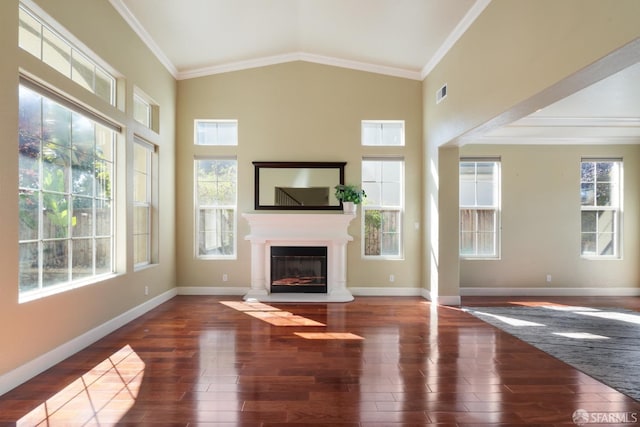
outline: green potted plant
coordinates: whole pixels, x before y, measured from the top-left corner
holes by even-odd
[[[335,196],[343,205],[343,209],[344,213],[348,213],[352,214],[356,212],[356,205],[360,204],[366,196],[365,191],[359,187],[354,185],[348,185],[340,184],[335,187]]]

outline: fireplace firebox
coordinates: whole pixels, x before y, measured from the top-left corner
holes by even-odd
[[[271,293],[327,293],[327,247],[317,246],[271,246]]]

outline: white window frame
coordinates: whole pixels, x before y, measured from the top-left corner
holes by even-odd
[[[194,144],[204,146],[238,146],[238,121],[231,119],[217,120],[219,119],[196,119],[194,122]],[[220,131],[220,127],[223,125],[228,125],[235,126],[235,139],[229,143],[225,142],[221,142]],[[215,135],[210,135],[211,140],[201,138],[199,130],[199,124],[206,124],[215,129],[216,133]]]
[[[493,187],[494,199],[494,204],[490,205],[482,205],[477,202],[478,184],[476,171],[476,178],[474,182],[474,193],[475,203],[472,205],[464,205],[459,201],[459,255],[461,259],[490,260],[499,260],[501,257],[501,197],[502,175],[502,166],[500,157],[461,157],[459,161],[460,167],[464,163],[473,163],[476,170],[479,163],[495,163]],[[475,223],[477,224],[477,211],[494,210],[493,254],[478,253],[478,229],[471,230],[474,234],[474,252],[471,254],[467,253],[463,254],[462,249],[463,233],[468,231],[462,230],[462,210],[472,211],[476,217]],[[459,170],[459,183],[461,180],[461,174]]]
[[[112,105],[116,106],[116,86],[117,80],[113,72],[109,71],[105,65],[99,63],[96,55],[92,53],[90,49],[84,45],[58,24],[32,1],[22,1],[19,5],[19,17],[27,17],[40,25],[39,40],[39,47],[35,50],[30,48],[29,43],[21,39],[25,34],[21,25],[19,25],[19,47],[33,55],[37,58],[87,90]],[[69,57],[63,70],[60,63],[45,57],[45,34],[48,34],[50,39],[54,40],[60,45],[68,48]],[[92,76],[92,82],[87,82],[85,78],[75,76],[76,64],[82,64],[86,67],[93,67]],[[97,89],[98,75],[104,81],[109,83],[108,93],[103,93]]]
[[[580,256],[585,259],[604,260],[617,260],[622,259],[622,226],[623,204],[624,192],[623,188],[624,166],[622,158],[596,158],[582,157],[580,164],[580,186],[581,198],[580,211],[581,215],[580,222],[580,239],[581,243]],[[615,165],[617,182],[612,182],[616,188],[611,193],[612,204],[608,205],[597,205],[597,186],[598,182],[597,173],[594,173],[594,203],[590,205],[583,204],[582,198],[582,194],[584,190],[584,185],[592,182],[583,181],[582,172],[582,168],[584,163],[592,163],[596,167],[597,163],[614,163]],[[583,231],[582,212],[597,212],[605,211],[612,212],[613,225],[614,231],[611,233],[614,241],[613,246],[613,253],[609,255],[600,254],[601,249],[598,244],[598,231],[599,221],[596,220],[596,253],[585,253],[582,243],[582,240],[585,234],[593,234],[593,232],[587,232]]]
[[[37,165],[39,187],[18,187],[18,191],[25,195],[31,192],[37,192],[40,211],[37,215],[38,227],[36,239],[19,239],[20,244],[37,244],[38,258],[38,279],[36,288],[27,290],[19,290],[19,302],[21,303],[73,289],[93,283],[112,276],[116,270],[116,240],[115,217],[117,210],[116,183],[117,165],[116,138],[121,129],[118,125],[81,107],[76,103],[51,89],[29,79],[21,75],[20,85],[45,99],[58,105],[71,113],[79,114],[94,122],[96,126],[100,126],[111,131],[111,140],[110,145],[111,159],[98,157],[100,164],[110,165],[110,190],[108,196],[98,196],[98,183],[94,182],[92,196],[74,192],[72,182],[65,184],[68,189],[63,192],[57,192],[46,189],[43,185],[44,181],[42,160],[42,156],[38,156]],[[67,229],[66,237],[56,238],[46,237],[43,231],[43,198],[45,194],[53,195],[57,194],[68,201],[67,214],[68,221],[65,225],[59,224]],[[48,270],[44,263],[44,246],[47,242],[66,241],[67,251],[67,280],[45,286],[44,277]],[[93,240],[92,274],[74,279],[73,242],[81,240]],[[94,222],[91,235],[74,236],[72,229],[76,223],[74,219],[73,202],[74,197],[92,201],[92,216]],[[106,202],[110,205],[109,235],[100,234],[96,223],[97,205]],[[97,240],[110,238],[108,271],[98,273],[97,250]],[[45,142],[42,138],[37,145],[41,147]],[[69,170],[69,180],[72,176],[72,170]]]
[[[401,147],[405,146],[405,120],[361,120],[361,142],[362,146],[370,146],[381,147],[385,146],[390,147]],[[399,144],[384,144],[383,141],[385,140],[384,136],[385,130],[391,126],[401,125],[401,132]],[[378,128],[377,135],[375,138],[369,138],[370,134],[365,128],[375,126]],[[380,143],[376,143],[376,141],[380,141]]]
[[[152,144],[134,135],[133,167],[134,187],[133,203],[134,211],[132,231],[134,242],[133,248],[134,270],[151,264],[153,259],[153,226],[154,196],[153,181],[158,178],[153,166],[154,163],[153,158],[157,148]],[[146,230],[136,230],[135,214],[136,208],[144,208],[147,212],[147,225]],[[136,262],[137,258],[136,249],[136,238],[140,236],[146,236],[146,259]],[[145,155],[145,169],[143,172],[135,168],[137,164],[135,147],[143,148]],[[145,183],[145,196],[143,200],[136,197],[136,177],[141,175],[143,176]]]
[[[152,106],[150,102],[143,96],[136,91],[133,96],[133,114],[134,120],[148,128],[152,128]],[[143,115],[138,115],[138,111],[142,109],[144,113]]]
[[[373,204],[370,198],[365,198],[362,205],[361,234],[361,255],[363,259],[370,260],[400,260],[404,259],[404,218],[405,182],[406,178],[405,173],[405,159],[400,156],[379,157],[367,156],[362,159],[363,164],[365,161],[376,162],[399,162],[401,169],[400,173],[401,177],[400,186],[400,201],[398,205]],[[370,255],[366,254],[366,220],[367,212],[372,210],[393,211],[398,213],[398,221],[396,234],[398,239],[398,254],[390,254]],[[371,185],[380,185],[381,191],[381,199],[383,199],[383,182],[373,181],[366,181],[363,179],[361,183],[362,188],[366,190]]]
[[[236,157],[232,156],[206,156],[204,157],[196,157],[193,162],[194,172],[194,229],[195,233],[194,238],[194,255],[196,259],[219,260],[233,260],[237,259],[237,219],[238,211],[237,204],[238,182],[238,162]],[[200,203],[198,192],[199,179],[198,178],[198,161],[234,161],[236,164],[235,189],[235,199],[233,204],[221,204],[209,205]],[[201,210],[205,209],[211,211],[220,211],[233,210],[232,226],[233,240],[232,238],[233,250],[231,254],[214,254],[208,255],[200,254],[200,240],[201,236],[200,223]]]

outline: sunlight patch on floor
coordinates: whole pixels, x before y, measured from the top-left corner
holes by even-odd
[[[506,316],[498,315],[477,311],[476,313],[491,317],[501,321],[512,326],[522,327],[525,326],[536,326],[534,327],[546,326],[546,325],[539,323],[523,320]]]
[[[261,320],[275,326],[296,327],[327,327],[323,323],[301,316],[255,301],[246,301],[242,302],[234,301],[220,301],[220,303],[230,308],[237,310],[257,319]],[[307,339],[336,340],[364,340],[364,338],[355,334],[347,332],[293,332],[296,336]]]
[[[128,345],[113,354],[41,404],[17,421],[16,426],[28,426],[43,425],[47,426],[90,425],[111,425],[117,423],[129,410],[135,403],[144,374],[145,364],[129,345]]]
[[[276,326],[325,326],[324,324],[313,320],[284,311],[267,311],[263,312],[257,311],[249,311],[245,314],[259,319]]]
[[[620,321],[635,324],[640,324],[640,315],[625,313],[612,312],[598,311],[594,311],[584,312],[580,311],[580,314],[612,320]]]
[[[574,306],[557,303],[548,302],[542,301],[526,301],[524,302],[510,302],[510,304],[523,306],[528,307],[536,307],[545,308],[558,311],[598,311],[597,309],[588,307]]]
[[[363,340],[364,338],[355,334],[351,333],[327,332],[312,332],[308,333],[302,332],[296,332],[295,335],[299,336],[306,339],[310,339],[331,340],[335,339],[344,340]]]
[[[559,307],[568,307],[567,305],[563,304],[549,302],[543,301],[510,301],[509,304],[524,306],[529,307],[550,307],[554,306]]]
[[[256,311],[280,311],[280,309],[273,307],[263,303],[258,302],[230,301],[220,301],[220,303],[241,312]]]
[[[266,304],[255,301],[248,302],[228,301],[220,301],[221,304],[244,313],[248,315],[276,326],[326,326],[325,324],[285,311],[279,309]]]
[[[552,334],[556,335],[574,339],[583,339],[596,340],[609,339],[609,337],[594,334],[583,332],[555,332]]]

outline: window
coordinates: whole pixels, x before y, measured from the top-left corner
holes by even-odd
[[[236,120],[195,120],[195,145],[207,145],[230,146],[238,145],[238,124]]]
[[[19,289],[22,298],[74,285],[114,271],[113,262],[114,234],[113,226],[114,150],[115,132],[92,119],[90,114],[83,115],[22,84],[19,89]]]
[[[213,158],[207,159],[195,160],[196,214],[196,251],[198,257],[207,258],[230,258],[236,256],[236,232],[235,228],[237,204],[237,160],[228,158]]]
[[[30,11],[20,4],[19,13],[19,47],[28,52],[110,104],[115,106],[115,78],[105,70],[74,47],[70,42],[44,23]]]
[[[133,162],[134,166],[133,177],[134,182],[133,193],[134,220],[133,223],[133,254],[135,266],[143,266],[151,263],[152,225],[152,214],[153,210],[152,191],[152,158],[154,151],[154,146],[136,137],[133,147]]]
[[[500,163],[499,159],[464,159],[460,160],[459,181],[460,227],[460,256],[467,258],[499,258],[499,252]]]
[[[404,146],[404,121],[375,121],[363,120],[361,132],[362,145],[367,146]]]
[[[362,187],[368,195],[363,204],[364,225],[363,238],[363,250],[364,256],[373,257],[402,258],[402,222],[404,183],[404,160],[396,158],[369,158],[362,161]]]
[[[149,102],[146,101],[143,97],[136,93],[135,92],[133,102],[134,100],[133,116],[136,121],[140,123],[149,128],[151,128],[152,114],[152,108]]]
[[[583,159],[581,163],[581,182],[580,186],[581,202],[581,255],[591,257],[606,257],[615,258],[619,257],[619,243],[622,202],[622,159],[595,160]]]

